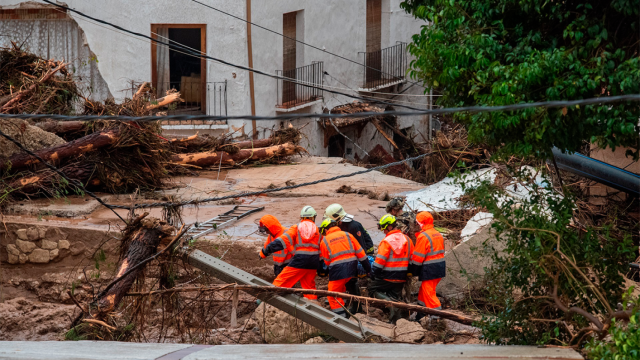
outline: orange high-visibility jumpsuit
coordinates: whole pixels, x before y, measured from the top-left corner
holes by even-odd
[[[328,229],[320,244],[320,256],[329,269],[329,278],[328,291],[346,292],[346,284],[353,278],[357,276],[357,263],[360,262],[367,273],[371,270],[369,262],[364,251],[354,236],[349,233],[342,231],[339,227],[335,226]],[[327,297],[332,311],[346,317],[347,313],[344,309],[344,300],[341,298]]]
[[[318,244],[320,237],[319,231],[314,223],[310,220],[305,219],[300,224],[292,226],[280,237],[283,239],[282,246],[286,246],[290,247],[293,257],[289,263],[273,282],[275,286],[292,288],[299,280],[302,289],[316,289],[315,279],[318,266],[319,252],[319,246]],[[304,297],[311,300],[316,300],[318,296],[311,294],[305,294]],[[306,234],[303,235],[298,228],[306,228]]]
[[[389,282],[406,283],[410,258],[413,251],[413,246],[411,240],[398,229],[389,232],[379,245],[375,261],[373,264],[373,273],[375,277]]]
[[[433,218],[429,212],[422,212],[417,215],[416,219],[421,225],[421,232],[416,233],[416,246],[411,261],[412,267],[416,271],[420,281],[422,281],[418,297],[418,304],[433,309],[441,309],[441,304],[436,295],[436,288],[441,279],[446,276],[446,265],[444,257],[445,253],[444,244],[444,238],[438,231],[434,229]]]
[[[285,230],[275,216],[269,215],[265,215],[260,220],[260,226],[266,227],[275,236],[269,235],[267,238],[260,255],[262,258],[266,258],[265,253],[267,245],[283,234]],[[285,248],[281,250],[273,252],[274,270],[274,275],[278,276],[280,273],[290,261],[294,254]]]

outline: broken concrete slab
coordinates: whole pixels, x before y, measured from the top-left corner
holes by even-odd
[[[493,214],[484,212],[479,212],[470,219],[462,230],[460,235],[463,242],[467,241],[473,236],[480,232],[486,226],[490,225],[493,219]]]
[[[495,234],[488,225],[477,234],[471,237],[465,242],[461,243],[445,254],[445,258],[447,267],[447,274],[438,285],[437,292],[443,296],[453,298],[461,297],[471,289],[484,286],[485,268],[489,268],[493,263],[491,256],[495,251],[501,251],[505,247],[495,238]]]
[[[426,334],[426,330],[418,323],[404,319],[399,319],[396,324],[394,332],[395,337],[395,341],[399,342],[412,343],[418,343],[423,340]]]
[[[40,216],[54,216],[72,218],[90,214],[101,206],[96,199],[84,197],[67,197],[69,198],[52,200],[48,199],[34,199],[26,201],[12,203],[7,206],[7,213],[14,214]],[[41,238],[40,233],[36,232],[35,233],[25,234],[29,240],[33,241]],[[101,198],[106,202],[110,202],[111,196],[105,196]],[[46,236],[44,233],[42,237]],[[22,234],[18,234],[20,237]]]

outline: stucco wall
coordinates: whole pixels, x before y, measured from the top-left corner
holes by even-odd
[[[244,66],[248,65],[246,33],[246,23],[192,2],[160,0],[148,1],[100,0],[66,0],[68,7],[149,36],[151,24],[206,24],[206,52],[211,56]],[[282,33],[282,14],[301,10],[297,18],[298,34],[305,42],[361,63],[364,59],[357,53],[365,50],[366,22],[365,0],[342,1],[338,0],[313,1],[309,0],[252,0],[252,22]],[[148,40],[142,40],[74,15],[70,14],[84,32],[87,42],[98,60],[96,66],[116,100],[122,100],[130,91],[128,81],[151,81],[151,46]],[[343,88],[357,89],[362,85],[363,67],[307,46],[297,44],[297,60],[299,66],[310,64],[314,61],[323,61],[325,70],[345,85],[325,76],[325,85]],[[251,114],[248,72],[210,61],[207,64],[207,82],[227,81],[228,115]],[[398,41],[410,42],[411,35],[419,32],[423,23],[414,19],[399,8],[400,0],[383,0],[382,48],[393,45]],[[254,68],[273,74],[282,67],[283,37],[253,26],[252,35]],[[255,74],[255,103],[257,115],[276,115],[276,79]],[[313,155],[326,155],[328,149],[324,148],[322,127],[314,120],[300,120],[292,122],[296,126],[310,123],[302,129],[307,138],[303,142]],[[246,17],[245,0],[207,0],[208,4],[242,18]],[[298,112],[318,112],[354,100],[344,96],[325,93],[323,102],[301,110]],[[379,143],[390,151],[392,146],[379,135],[370,140],[376,130],[368,124],[359,141],[368,151]],[[276,121],[257,121],[260,137],[269,136],[272,129],[289,125]],[[252,129],[251,121],[229,121],[229,131],[240,129],[245,124],[243,131],[236,131],[235,136],[250,134]],[[401,128],[417,123],[427,133],[428,129],[425,117],[400,119]],[[412,102],[412,106],[424,108],[427,101],[424,97],[397,96],[394,100]],[[425,89],[420,86],[412,86],[405,94],[421,94]],[[0,0],[0,6],[14,6],[20,2],[13,0]],[[353,90],[344,89],[339,91],[360,95]]]

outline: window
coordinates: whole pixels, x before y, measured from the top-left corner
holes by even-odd
[[[179,104],[174,113],[187,114],[205,114],[207,89],[206,82],[206,60],[193,57],[170,49],[165,45],[159,45],[154,42],[152,46],[152,83],[156,90],[158,98],[165,96],[168,90],[173,89],[180,91],[185,102]],[[151,25],[152,36],[162,44],[176,43],[193,49],[198,52],[206,51],[206,25],[188,24],[155,24]]]

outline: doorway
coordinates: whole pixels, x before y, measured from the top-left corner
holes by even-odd
[[[338,135],[334,135],[329,138],[328,149],[328,157],[345,157],[345,139],[342,135]]]
[[[193,49],[192,51],[199,53],[205,51],[206,47],[206,25],[186,24],[152,24],[152,37],[158,39],[158,43],[152,43],[152,82],[158,98],[165,96],[167,92],[173,89],[179,91],[184,102],[178,103],[176,109],[170,109],[169,114],[206,114],[206,98],[207,94],[206,77],[206,60],[189,55],[182,51],[177,51],[168,48],[167,44],[180,45]]]

